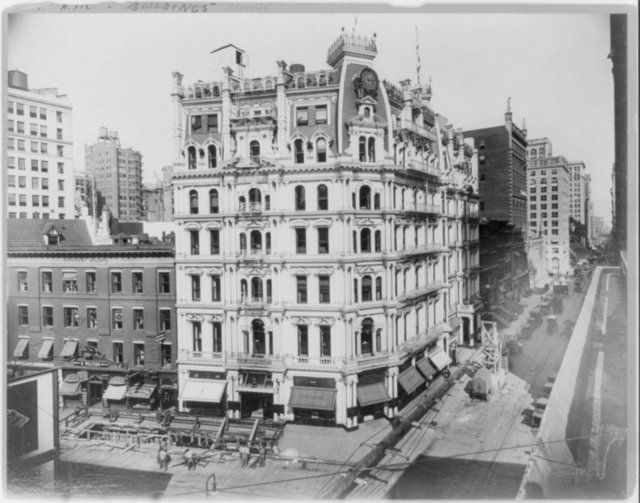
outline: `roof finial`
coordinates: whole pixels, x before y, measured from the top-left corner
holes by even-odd
[[[507,109],[505,115],[505,121],[510,123],[512,121],[511,102],[511,97],[509,97],[507,101]]]
[[[507,104],[507,109],[506,113],[511,113],[511,97],[508,97]]]

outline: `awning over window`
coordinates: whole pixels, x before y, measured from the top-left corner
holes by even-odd
[[[398,377],[398,382],[407,393],[410,394],[417,389],[420,385],[424,383],[424,379],[415,367],[411,366],[400,374]]]
[[[425,378],[429,379],[433,377],[437,373],[439,369],[429,362],[428,358],[423,358],[416,362],[416,366],[419,370],[424,376]]]
[[[78,276],[78,273],[74,271],[67,271],[62,273],[62,279],[65,280],[76,280]]]
[[[13,357],[17,358],[23,358],[29,343],[29,338],[20,338],[14,351]]]
[[[440,370],[444,369],[448,365],[452,362],[451,358],[440,348],[428,355],[429,360]]]
[[[68,380],[66,377],[64,382],[62,382],[59,388],[59,394],[65,396],[78,396],[81,392],[81,385],[76,376],[75,375],[75,380]]]
[[[179,399],[187,401],[209,402],[220,403],[226,388],[227,382],[226,380],[188,380],[184,385]]]
[[[366,406],[386,402],[391,399],[383,382],[379,382],[377,383],[357,386],[357,396],[360,406]]]
[[[109,385],[104,393],[102,399],[107,400],[122,401],[125,397],[127,390],[126,385],[119,385],[109,384]]]
[[[42,345],[38,354],[38,358],[43,359],[49,358],[50,353],[54,343],[54,339],[44,339]]]
[[[144,385],[129,388],[126,394],[126,398],[142,399],[147,400],[151,398],[152,394],[156,391],[157,387],[155,384],[142,384]]]
[[[336,390],[331,388],[321,388],[313,387],[293,386],[289,406],[293,408],[316,410],[334,411],[336,402]]]
[[[70,340],[66,340],[62,350],[59,356],[63,358],[72,356],[75,354],[78,343],[77,341]]]

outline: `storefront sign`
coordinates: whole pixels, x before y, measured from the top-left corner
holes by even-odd
[[[110,362],[106,361],[82,360],[81,360],[76,360],[72,362],[74,366],[93,367],[108,367]]]

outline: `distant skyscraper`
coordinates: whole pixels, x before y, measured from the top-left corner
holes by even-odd
[[[130,148],[121,148],[116,131],[107,131],[107,128],[100,128],[98,140],[95,144],[85,147],[85,160],[87,173],[95,178],[98,216],[105,206],[109,207],[113,216],[123,221],[139,220],[142,216],[142,157],[141,153]]]
[[[75,180],[74,211],[76,217],[82,215],[81,208],[84,203],[88,209],[89,215],[95,216],[95,209],[94,205],[95,201],[94,194],[93,177],[85,172],[76,172],[74,176]]]
[[[587,176],[585,170],[585,164],[581,161],[577,161],[569,163],[570,184],[570,211],[569,215],[577,221],[587,226],[588,183]]]
[[[29,89],[27,74],[13,69],[8,75],[7,140],[7,197],[9,218],[45,218],[74,218],[74,193],[75,189],[72,150],[72,107],[66,95],[59,94],[57,88]]]

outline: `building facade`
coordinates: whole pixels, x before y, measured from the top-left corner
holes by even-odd
[[[7,143],[7,214],[9,218],[32,219],[74,218],[74,193],[75,189],[73,159],[72,126],[72,106],[66,95],[59,94],[56,88],[28,89],[28,77],[25,73],[15,70],[8,72]]]
[[[505,116],[505,124],[500,126],[464,131],[465,137],[473,138],[478,151],[479,193],[480,197],[480,216],[489,220],[493,220],[509,222],[517,229],[525,232],[527,225],[527,212],[526,208],[527,190],[526,168],[527,164],[527,131],[524,125],[522,129],[516,126],[513,121],[513,116],[509,99]]]
[[[430,108],[431,88],[404,81],[398,87],[382,81],[375,70],[376,39],[343,32],[328,51],[327,68],[308,72],[303,65],[278,62],[275,75],[252,79],[235,77],[240,71],[227,66],[221,79],[183,86],[181,73],[174,73],[174,219],[177,226],[176,255],[180,408],[239,418],[261,410],[265,417],[356,427],[359,421],[381,413],[392,417],[405,402],[449,364],[450,343],[471,343],[478,326],[478,209],[475,150],[461,134]]]
[[[104,208],[108,207],[114,217],[122,221],[134,221],[142,219],[142,157],[141,153],[130,148],[122,148],[116,131],[107,131],[107,128],[100,128],[98,140],[94,145],[85,146],[85,164],[87,173],[95,180],[98,217]]]
[[[136,236],[125,236],[122,232],[111,239],[112,244],[95,245],[85,219],[39,221],[8,221],[7,279],[8,288],[7,316],[8,352],[11,361],[26,367],[48,365],[59,367],[64,377],[83,371],[88,373],[84,386],[73,388],[79,393],[81,389],[87,393],[86,399],[89,405],[101,400],[109,385],[110,379],[116,376],[124,377],[132,383],[149,379],[151,375],[166,380],[167,395],[176,394],[176,336],[174,252],[170,245],[144,243]]]
[[[77,171],[74,176],[75,180],[74,211],[75,217],[82,217],[83,213],[83,207],[86,207],[90,216],[95,217],[96,211],[95,205],[97,202],[94,196],[94,184],[92,176],[84,172],[79,172]]]
[[[588,202],[589,204],[588,190],[589,190],[586,170],[584,162],[580,161],[569,162],[569,188],[570,200],[569,204],[570,210],[569,216],[584,225],[587,225],[588,219]]]
[[[569,162],[562,156],[550,156],[550,145],[547,141],[533,140],[532,145],[548,144],[544,150],[530,150],[528,164],[529,236],[534,237],[539,236],[545,240],[546,254],[548,270],[552,275],[567,274],[570,269],[570,231],[569,227],[570,209],[570,179]]]

